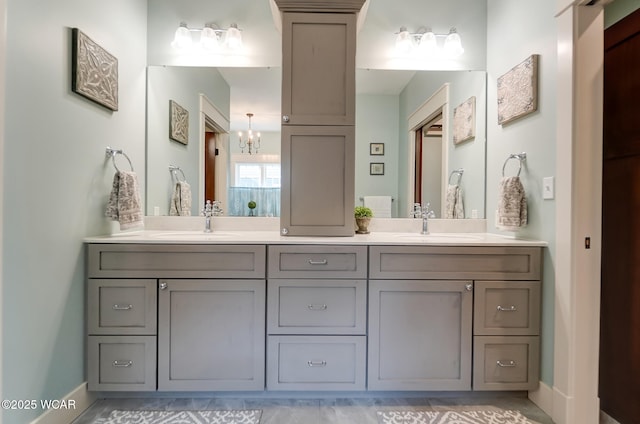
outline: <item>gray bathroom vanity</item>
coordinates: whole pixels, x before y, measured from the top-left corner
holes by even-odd
[[[205,235],[146,231],[122,237],[96,237],[87,240],[88,277],[87,281],[88,377],[89,389],[95,391],[411,391],[530,390],[538,386],[540,313],[541,255],[544,243],[512,239],[489,234],[431,237],[414,234],[384,233],[342,238],[284,237],[272,233],[244,232]]]

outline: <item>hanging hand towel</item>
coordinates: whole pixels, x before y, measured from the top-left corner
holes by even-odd
[[[114,176],[112,188],[107,206],[105,215],[113,220],[119,222],[121,231],[141,226],[143,226],[143,216],[136,172],[129,171],[118,171]]]
[[[364,196],[363,201],[365,207],[369,207],[372,211],[375,218],[391,218],[391,206],[392,200],[391,196]]]
[[[527,224],[527,203],[524,188],[518,176],[502,178],[499,188],[499,196],[496,220],[496,228],[508,231],[516,231]]]
[[[192,196],[190,186],[186,181],[178,181],[175,186],[174,192],[171,200],[170,209],[170,216],[191,216]]]
[[[460,219],[464,218],[464,209],[462,197],[462,189],[457,185],[449,185],[447,189],[445,203],[445,212],[444,219]]]

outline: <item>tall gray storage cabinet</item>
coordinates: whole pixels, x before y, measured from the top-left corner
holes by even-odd
[[[281,231],[283,235],[326,236],[350,236],[354,234],[355,126],[355,65],[357,12],[365,1],[337,2],[339,14],[334,6],[324,11],[321,6],[308,7],[312,2],[276,1],[283,12],[282,150]],[[333,2],[324,2],[326,6]]]

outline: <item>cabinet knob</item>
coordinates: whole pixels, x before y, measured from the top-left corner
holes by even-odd
[[[169,285],[165,282],[161,282],[159,286],[160,289],[162,290],[166,290],[168,286]]]
[[[283,235],[287,235],[289,231],[288,230],[287,228],[282,228],[281,230],[281,234]]]
[[[468,283],[465,285],[465,289],[468,291],[472,291],[473,289],[473,285],[472,283]]]
[[[287,123],[291,120],[290,119],[289,115],[283,115],[282,119],[283,121],[283,122]]]

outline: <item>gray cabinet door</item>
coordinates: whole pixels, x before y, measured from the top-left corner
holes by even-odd
[[[225,390],[264,390],[265,368],[265,280],[160,280],[158,316],[158,390]]]
[[[368,390],[471,390],[472,336],[472,281],[388,280],[371,280],[369,295]]]
[[[355,232],[355,222],[353,213],[354,203],[355,159],[355,134],[353,126],[335,127],[309,126],[282,126],[282,153],[281,226],[283,235],[328,236],[353,236]]]
[[[355,62],[356,40],[356,13],[283,13],[283,73],[282,96],[283,125],[355,125]]]

